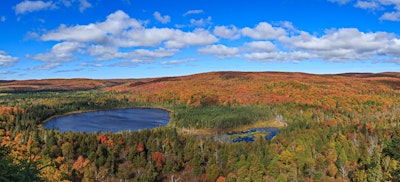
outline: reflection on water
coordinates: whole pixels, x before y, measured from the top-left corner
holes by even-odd
[[[169,112],[161,109],[135,108],[129,109],[122,109],[102,111],[98,111],[74,114],[54,118],[44,124],[44,127],[48,129],[54,128],[59,130],[61,132],[66,132],[70,131],[77,132],[109,132],[107,131],[115,132],[127,130],[134,131],[142,129],[149,129],[154,128],[160,126],[165,126],[168,122],[170,118]]]

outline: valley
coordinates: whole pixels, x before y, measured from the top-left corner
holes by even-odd
[[[29,170],[29,179],[51,181],[172,181],[289,181],[400,181],[400,157],[397,152],[400,141],[400,73],[352,73],[329,75],[277,72],[210,72],[178,77],[108,80],[64,79],[0,81],[0,126],[1,166],[6,166],[0,173],[8,178],[22,179]],[[68,113],[140,107],[151,108],[162,108],[170,111],[170,120],[166,126],[136,131],[104,132],[61,132],[41,127],[48,118]],[[245,136],[252,139],[237,140]],[[275,136],[267,137],[271,132]]]

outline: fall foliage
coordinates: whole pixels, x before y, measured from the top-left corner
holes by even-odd
[[[400,73],[317,75],[300,73],[244,72],[213,72],[179,77],[120,80],[57,79],[51,80],[8,81],[0,82],[0,154],[1,178],[17,181],[24,180],[27,175],[30,179],[52,181],[254,181],[400,181],[400,156],[398,152],[400,144]],[[126,108],[129,107],[159,107],[171,111],[171,120],[167,126],[153,129],[133,132],[103,133],[68,132],[62,133],[56,130],[46,130],[40,125],[51,117],[68,113],[102,109]],[[273,123],[282,130],[270,142],[258,137],[254,142],[231,143],[221,140],[221,136],[224,132]]]

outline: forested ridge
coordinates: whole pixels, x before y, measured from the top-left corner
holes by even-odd
[[[182,181],[400,181],[400,73],[316,75],[300,73],[242,72],[214,72],[178,77],[114,80],[64,79],[17,81],[0,81],[0,181]],[[154,129],[133,132],[103,133],[61,133],[56,130],[46,130],[40,125],[47,119],[56,115],[93,110],[123,108],[130,107],[159,107],[171,111],[171,121],[167,126]],[[269,141],[259,138],[249,143],[242,142],[236,143],[224,142],[218,139],[220,132],[250,125],[275,125],[281,127],[281,132]]]

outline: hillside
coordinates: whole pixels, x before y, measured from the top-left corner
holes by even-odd
[[[131,93],[133,97],[141,98],[149,101],[156,102],[167,100],[182,103],[186,103],[193,106],[198,106],[202,104],[217,105],[237,104],[246,105],[259,105],[275,103],[279,104],[284,103],[294,103],[311,105],[319,107],[328,108],[334,106],[337,102],[346,103],[350,100],[356,100],[360,102],[371,100],[381,101],[383,99],[377,94],[382,93],[388,94],[397,92],[400,88],[400,73],[387,73],[371,74],[367,73],[351,74],[325,75],[316,75],[300,73],[282,73],[262,72],[258,73],[244,72],[213,72],[180,77],[171,77],[151,79],[136,80],[123,84],[104,88],[105,91],[114,91]]]
[[[178,77],[108,80],[72,79],[33,80],[21,81],[0,81],[0,120],[0,164],[7,167],[0,169],[0,177],[22,181],[29,171],[29,179],[43,179],[47,181],[121,181],[169,181],[173,180],[190,181],[262,181],[400,181],[400,157],[398,153],[400,144],[400,73],[349,73],[330,75],[319,75],[300,73],[266,72],[212,72]],[[158,107],[171,111],[172,119],[166,127],[132,132],[83,133],[73,132],[61,133],[56,130],[46,130],[41,125],[50,117],[69,113],[120,108],[128,107]],[[262,138],[265,134],[257,133],[253,143],[242,142],[236,143],[228,142],[223,138],[232,131],[240,137],[245,135],[248,130],[271,126],[280,128],[280,132],[271,140],[267,141]]]

